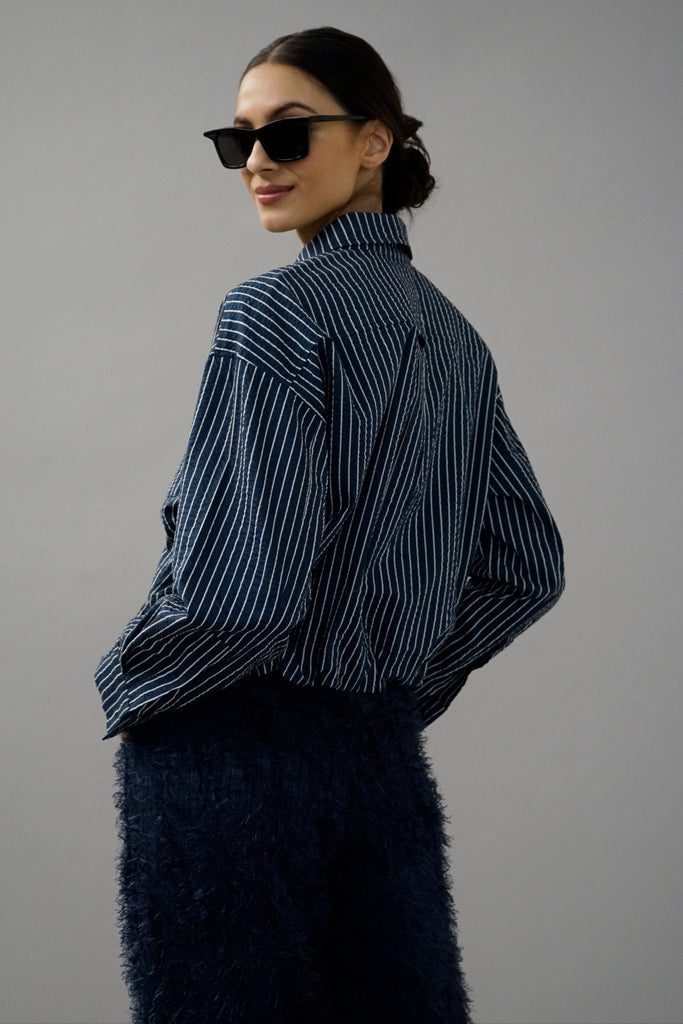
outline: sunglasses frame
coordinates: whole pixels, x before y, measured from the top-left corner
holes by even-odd
[[[257,129],[249,128],[240,128],[233,126],[207,131],[202,134],[213,142],[221,164],[228,169],[239,169],[245,167],[249,156],[241,163],[227,163],[221,154],[219,144],[220,138],[226,136],[243,139],[249,143],[249,155],[252,151],[255,141],[259,140],[270,159],[278,163],[294,162],[308,156],[310,151],[311,131],[311,124],[321,122],[348,121],[369,121],[367,117],[360,115],[310,115],[276,119]],[[307,128],[306,151],[298,156],[277,159],[268,150],[267,139],[268,130],[274,126],[279,126],[291,122],[305,123]],[[266,142],[262,134],[266,132]]]

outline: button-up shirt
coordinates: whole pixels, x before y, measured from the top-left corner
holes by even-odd
[[[554,604],[564,586],[562,544],[528,459],[503,407],[494,361],[485,343],[453,304],[413,266],[404,222],[391,214],[346,213],[310,240],[293,263],[254,278],[232,290],[223,301],[202,380],[187,448],[162,508],[166,543],[146,601],[97,668],[96,680],[106,716],[108,736],[171,708],[178,708],[247,675],[277,670],[293,683],[369,693],[395,682],[410,688],[425,726],[445,710],[475,667],[483,665]]]

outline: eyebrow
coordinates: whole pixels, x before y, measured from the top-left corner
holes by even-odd
[[[315,109],[299,101],[291,101],[282,104],[270,111],[267,123],[278,118],[285,116],[286,111],[292,108],[302,109],[308,111],[312,114],[316,113]],[[236,116],[233,123],[235,127],[252,127],[252,122],[247,118]]]

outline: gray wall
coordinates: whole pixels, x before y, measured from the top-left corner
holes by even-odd
[[[683,3],[621,0],[442,0],[398,6],[395,0],[290,0],[289,4],[164,0],[5,0],[0,6],[2,317],[2,614],[0,1022],[106,1024],[127,1020],[127,997],[119,976],[113,867],[117,844],[111,795],[113,743],[102,743],[103,718],[91,676],[95,663],[145,596],[163,541],[157,510],[183,448],[219,301],[236,282],[297,255],[296,237],[265,235],[237,177],[222,170],[201,131],[231,120],[239,71],[253,52],[280,32],[328,22],[369,37],[397,73],[410,112],[421,117],[441,189],[411,228],[416,261],[476,324],[495,354],[509,412],[527,448],[566,541],[568,587],[554,611],[472,679],[447,714],[428,730],[430,751],[448,806],[453,843],[452,869],[466,968],[480,1024],[680,1021],[683,996],[681,593],[681,208]]]

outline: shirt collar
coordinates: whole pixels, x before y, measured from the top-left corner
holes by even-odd
[[[340,249],[384,245],[394,246],[404,251],[410,259],[412,254],[408,241],[407,229],[404,223],[397,215],[391,214],[360,212],[352,212],[342,215],[325,227],[306,244],[296,258],[298,262]]]

